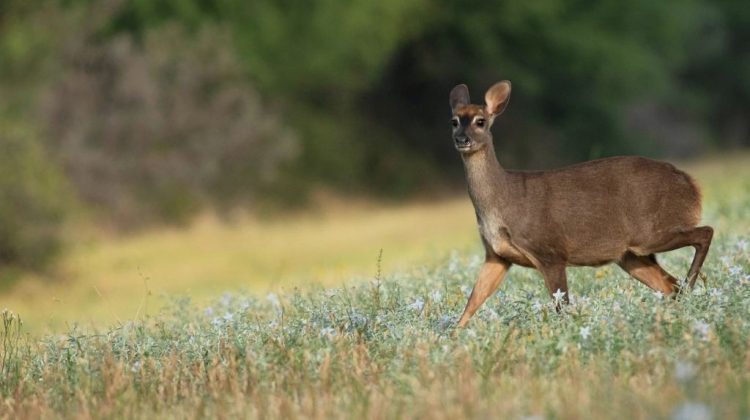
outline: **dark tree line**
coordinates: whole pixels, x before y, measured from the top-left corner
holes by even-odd
[[[313,2],[298,0],[2,0],[0,14],[0,168],[24,173],[16,181],[0,180],[0,265],[19,260],[30,266],[55,253],[59,228],[69,207],[84,208],[98,220],[128,228],[164,222],[185,221],[204,208],[256,207],[268,203],[303,203],[309,189],[323,184],[342,191],[400,197],[417,191],[460,185],[460,166],[449,142],[447,92],[457,83],[468,83],[478,103],[487,87],[499,79],[512,79],[514,89],[509,110],[496,127],[497,149],[503,163],[513,167],[547,167],[613,154],[644,154],[654,156],[692,156],[714,149],[750,146],[750,8],[741,0],[526,1],[392,0],[324,0]]]

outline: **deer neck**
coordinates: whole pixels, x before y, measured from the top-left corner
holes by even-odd
[[[499,163],[495,154],[494,147],[491,142],[486,147],[469,155],[462,155],[468,186],[468,191],[478,216],[484,219],[487,215],[494,214],[500,215],[504,206],[508,201],[508,174]]]

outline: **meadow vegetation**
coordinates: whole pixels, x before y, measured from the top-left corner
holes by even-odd
[[[456,250],[468,250],[476,247],[475,223],[470,201],[462,199],[395,207],[380,204],[336,205],[323,212],[273,219],[242,218],[229,223],[212,216],[204,216],[186,229],[166,228],[124,238],[85,235],[59,263],[54,274],[60,280],[51,282],[46,275],[21,274],[2,291],[2,304],[24,314],[29,332],[62,331],[75,323],[88,327],[102,327],[118,321],[153,315],[164,303],[165,295],[185,294],[202,303],[227,291],[246,291],[252,293],[279,292],[310,284],[337,285],[357,277],[371,277],[376,270],[376,261],[382,248],[382,270],[388,273],[435,261]]]
[[[749,418],[750,278],[750,156],[732,152],[750,145],[749,7],[737,0],[601,0],[592,2],[510,0],[469,5],[459,0],[311,2],[298,0],[1,0],[0,5],[0,309],[0,413],[0,418],[356,417],[604,417]],[[570,270],[572,304],[556,314],[537,273],[515,267],[506,282],[465,331],[452,328],[472,286],[481,256],[473,210],[467,197],[429,200],[464,188],[461,166],[449,137],[448,91],[457,83],[467,82],[476,94],[502,77],[514,81],[514,101],[496,128],[499,159],[507,167],[543,169],[619,153],[686,159],[723,149],[725,155],[683,165],[704,187],[704,221],[716,228],[715,242],[704,267],[707,283],[675,301],[655,294],[613,267]],[[663,257],[668,269],[682,275],[691,253],[684,250]],[[346,201],[313,211],[320,190]]]
[[[207,302],[196,302],[188,297],[170,296],[168,306],[147,315],[98,328],[74,327],[56,334],[26,335],[21,322],[25,313],[3,312],[0,416],[7,418],[72,417],[182,418],[187,416],[371,418],[412,417],[456,418],[516,417],[565,418],[598,417],[746,418],[750,413],[750,316],[750,179],[744,158],[701,163],[688,168],[704,184],[705,222],[716,227],[717,234],[704,270],[706,281],[675,301],[653,292],[613,266],[570,270],[571,304],[557,314],[537,272],[514,267],[500,291],[490,299],[465,331],[453,327],[469,293],[481,260],[477,251],[461,252],[410,269],[373,271],[371,277],[337,286],[313,286],[259,293],[231,292]],[[671,272],[684,276],[692,253],[687,249],[660,258]]]

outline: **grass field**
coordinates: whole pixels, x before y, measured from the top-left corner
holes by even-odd
[[[468,200],[461,199],[428,204],[415,204],[397,208],[356,204],[351,208],[336,205],[329,211],[282,220],[266,221],[251,219],[225,224],[212,217],[205,217],[186,230],[161,230],[132,237],[113,240],[87,239],[80,241],[59,266],[56,280],[38,276],[28,276],[17,281],[11,289],[0,291],[2,305],[25,315],[27,330],[34,332],[63,331],[74,323],[100,327],[154,313],[165,303],[164,295],[183,294],[202,302],[228,291],[277,292],[312,283],[327,285],[340,284],[359,276],[373,277],[382,248],[382,271],[392,272],[435,261],[455,250],[464,251],[478,244],[473,210]]]
[[[3,313],[0,377],[0,418],[77,417],[81,418],[288,417],[349,418],[423,417],[650,418],[749,418],[750,404],[750,159],[743,155],[684,166],[700,180],[704,190],[704,220],[718,232],[704,269],[708,283],[678,301],[661,298],[614,267],[569,270],[572,304],[561,314],[555,313],[536,271],[514,268],[499,293],[488,302],[466,331],[451,328],[465,303],[480,262],[472,211],[466,199],[398,208],[361,207],[267,224],[249,219],[228,227],[208,218],[186,231],[163,231],[116,241],[93,241],[74,250],[62,265],[66,280],[60,285],[44,283],[43,279],[25,279],[2,294],[2,303],[30,322],[33,335],[25,335],[14,312]],[[684,276],[691,254],[687,249],[661,258],[672,272]],[[378,275],[377,255],[383,249],[382,275]],[[292,288],[312,279],[321,286]],[[56,333],[39,335],[46,324]],[[83,327],[62,328],[79,320]]]

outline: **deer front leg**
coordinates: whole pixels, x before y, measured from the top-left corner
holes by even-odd
[[[506,261],[498,259],[487,259],[481,269],[476,283],[473,289],[463,313],[458,323],[458,327],[463,327],[467,324],[469,320],[491,294],[495,292],[503,280],[511,264]]]

